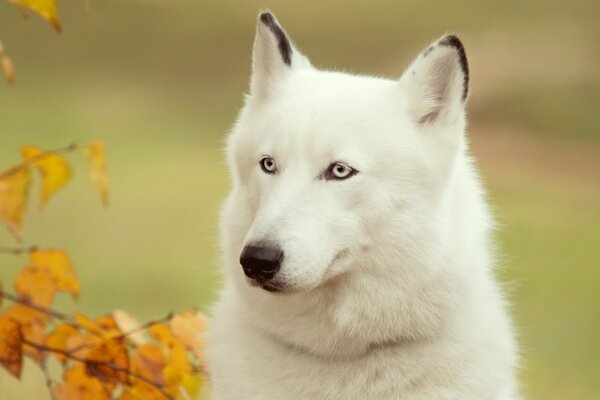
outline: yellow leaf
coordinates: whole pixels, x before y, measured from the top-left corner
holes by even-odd
[[[155,343],[146,343],[137,348],[132,361],[133,368],[143,376],[152,380],[158,383],[163,383],[163,378],[162,371],[166,363],[161,347]]]
[[[169,323],[171,331],[174,336],[178,337],[187,349],[191,350],[198,359],[202,362],[204,361],[203,356],[205,344],[202,338],[202,333],[208,328],[208,323],[206,319],[203,315],[196,312],[189,311],[185,311],[173,317]]]
[[[102,316],[95,320],[92,320],[83,315],[79,313],[75,313],[74,316],[75,321],[82,327],[88,331],[93,333],[97,336],[101,336],[100,340],[101,339],[109,339],[114,338],[121,335],[122,333],[119,329],[114,319],[111,315],[106,315]]]
[[[80,364],[74,364],[71,368],[67,369],[63,375],[63,382],[55,386],[54,391],[57,400],[110,400],[114,386],[110,384],[104,384],[93,377],[88,376],[85,366]]]
[[[33,158],[45,153],[47,154],[33,161],[33,165],[37,168],[41,175],[41,190],[40,209],[44,206],[52,195],[66,184],[69,180],[71,176],[71,170],[66,160],[58,154],[47,153],[42,149],[36,146],[29,145],[21,148],[22,159],[25,161]]]
[[[90,173],[90,178],[100,192],[102,202],[105,207],[108,206],[108,179],[106,171],[107,170],[104,146],[103,142],[99,141],[93,141],[86,146],[85,154],[88,158],[88,162]]]
[[[121,310],[117,310],[113,312],[113,317],[115,321],[121,332],[128,334],[127,338],[137,345],[142,345],[147,342],[146,338],[143,331],[139,331],[132,334],[127,333],[137,330],[141,325],[137,320],[125,311]]]
[[[22,368],[22,344],[23,336],[19,322],[11,318],[9,318],[2,316],[4,317],[0,317],[0,364],[4,366],[4,368],[19,380]]]
[[[29,168],[20,168],[16,167],[0,174],[0,219],[4,222],[15,237],[19,238],[22,221],[28,197],[28,192],[31,178]]]
[[[58,4],[58,0],[7,0],[12,3],[23,6],[35,12],[52,24],[55,29],[60,32],[60,23],[58,17],[57,8]]]
[[[92,376],[104,382],[118,383],[127,385],[129,382],[129,374],[125,371],[129,371],[129,355],[123,339],[116,338],[102,342],[98,345],[86,353],[86,371],[89,376]],[[107,364],[120,368],[116,369],[106,365]]]
[[[35,266],[27,266],[20,271],[14,282],[15,290],[28,301],[36,305],[47,307],[51,305],[54,299],[57,289],[56,281],[42,268]]]
[[[30,253],[30,264],[45,271],[51,278],[55,280],[57,289],[70,293],[73,298],[78,298],[80,291],[80,285],[75,274],[74,268],[67,254],[58,250],[48,249],[46,250],[35,250]]]
[[[132,369],[140,375],[160,385],[164,384],[162,371],[166,363],[161,347],[155,343],[146,343],[137,348],[132,360]],[[120,400],[163,400],[165,397],[157,388],[140,379],[133,377],[130,385],[119,399]]]
[[[185,374],[182,380],[181,385],[182,389],[188,394],[187,398],[193,399],[197,397],[199,391],[202,387],[204,383],[204,379],[203,375],[199,374]]]
[[[181,385],[186,375],[192,373],[192,368],[188,358],[186,350],[181,340],[174,336],[168,326],[164,324],[155,324],[150,329],[150,333],[169,349],[166,365],[163,370],[164,379],[172,393],[176,392],[176,388]]]
[[[11,318],[20,323],[23,338],[35,343],[43,344],[45,327],[49,317],[48,315],[42,312],[20,304],[14,304],[5,310],[3,317]],[[37,349],[27,344],[23,344],[23,351],[31,357],[35,361],[39,363],[42,361],[44,354]]]
[[[68,350],[67,344],[70,338],[74,336],[79,335],[79,330],[73,326],[65,323],[61,323],[56,326],[54,331],[46,337],[45,344],[50,347],[62,350]],[[66,356],[60,353],[52,353],[60,361],[64,363],[66,360]]]
[[[14,84],[15,80],[15,73],[13,64],[11,59],[5,52],[2,44],[0,41],[0,71],[5,75],[6,79],[9,84]]]

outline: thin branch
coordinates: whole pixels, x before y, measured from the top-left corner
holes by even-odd
[[[0,290],[0,298],[4,298],[9,300],[13,302],[41,312],[60,320],[82,328],[71,316],[45,307],[34,304],[26,300],[14,295]]]
[[[100,330],[93,330],[80,324],[71,316],[67,314],[62,313],[55,310],[34,304],[25,299],[6,292],[0,290],[0,298],[5,298],[13,302],[35,310],[60,320],[76,327],[79,329],[89,332],[98,337],[104,338],[104,336]]]
[[[115,338],[119,339],[123,339],[134,334],[148,329],[154,325],[161,323],[169,322],[173,317],[173,313],[169,313],[168,315],[160,319],[150,321],[143,324],[126,332],[125,332]]]
[[[45,383],[50,395],[51,400],[56,400],[56,397],[53,388],[54,383],[51,378],[50,374],[48,370],[46,361],[45,359],[41,361],[41,368],[43,372],[45,379]]]
[[[7,170],[0,174],[0,180],[8,178],[16,173],[22,169],[26,168],[35,162],[50,156],[65,153],[69,153],[74,151],[78,149],[78,147],[74,142],[68,146],[60,148],[53,150],[46,151],[38,154],[25,160],[19,164]]]
[[[124,339],[134,334],[145,330],[156,324],[167,322],[171,320],[173,316],[173,313],[169,313],[167,316],[157,320],[153,320],[148,322],[128,331],[123,333],[120,335],[109,338],[105,338],[104,341],[115,339]],[[71,354],[77,353],[78,352],[95,346],[97,344],[91,343],[85,343],[70,349],[65,350]]]
[[[16,248],[4,246],[0,246],[0,253],[7,254],[16,255],[20,255],[30,253],[36,250],[37,250],[37,246],[33,246],[21,248]]]
[[[61,354],[74,361],[85,364],[89,362],[109,368],[117,372],[123,372],[130,376],[140,380],[154,387],[169,400],[175,400],[164,391],[164,385],[160,383],[147,378],[142,375],[130,370],[130,369],[119,366],[111,362],[106,362],[90,360],[70,354],[69,352],[61,349],[30,341],[27,339],[23,339],[23,343],[35,348],[40,351],[46,351]]]

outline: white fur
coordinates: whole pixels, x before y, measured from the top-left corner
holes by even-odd
[[[259,22],[254,53],[252,91],[230,136],[227,153],[234,186],[222,210],[221,233],[226,281],[209,332],[208,363],[215,400],[362,399],[442,400],[457,399],[518,400],[515,370],[518,359],[513,333],[499,285],[494,281],[491,231],[493,223],[484,199],[483,190],[467,149],[462,84],[464,77],[455,47],[437,45],[425,56],[421,54],[399,81],[317,70],[293,47],[292,66],[283,65],[273,33]],[[249,284],[238,261],[243,246],[256,240],[279,244],[286,256],[276,280],[287,289],[281,293],[271,293]],[[360,172],[344,181],[327,181],[318,177],[333,161],[344,161]],[[274,176],[262,172],[258,162],[262,155],[273,156],[279,170]]]

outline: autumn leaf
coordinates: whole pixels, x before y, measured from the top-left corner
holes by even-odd
[[[34,343],[44,343],[45,327],[49,317],[48,315],[42,312],[20,304],[15,304],[6,309],[2,315],[3,318],[10,318],[20,323],[23,338]],[[25,343],[23,345],[23,352],[27,354],[31,359],[40,364],[44,357],[44,354],[38,349],[33,347]]]
[[[76,364],[65,371],[63,375],[63,382],[55,386],[54,393],[57,400],[110,400],[113,388],[113,386],[105,384],[87,374],[85,365]]]
[[[56,327],[53,332],[48,335],[45,340],[46,346],[57,349],[65,351],[69,350],[68,343],[71,338],[79,334],[79,330],[75,327],[69,324],[63,323],[59,323]],[[67,359],[65,355],[54,351],[53,355],[60,361],[64,363]]]
[[[11,59],[8,55],[4,50],[2,43],[0,41],[0,72],[4,74],[6,79],[9,84],[14,84],[15,80],[15,73],[13,64]]]
[[[192,376],[193,371],[185,348],[182,342],[173,335],[169,327],[165,324],[154,324],[150,329],[150,333],[158,340],[168,348],[168,352],[167,361],[163,369],[164,380],[169,388],[169,392],[174,394],[179,390],[178,388]]]
[[[100,192],[102,203],[105,207],[108,206],[108,183],[106,162],[104,146],[103,142],[99,141],[93,141],[86,146],[85,153],[88,159],[88,163],[90,172],[90,178]]]
[[[22,157],[24,161],[30,160],[40,173],[41,177],[41,188],[40,209],[44,206],[53,194],[67,183],[71,177],[71,169],[65,158],[57,154],[48,153],[44,150],[37,146],[29,145],[21,148]]]
[[[76,278],[73,267],[68,257],[64,252],[55,250],[35,250],[30,253],[30,264],[20,271],[15,280],[15,288],[18,293],[33,303],[40,306],[47,307],[51,305],[58,290],[69,292],[75,299],[79,295],[80,287],[79,283]]]
[[[97,346],[86,353],[86,370],[89,375],[95,377],[104,382],[108,382],[125,384],[129,384],[129,376],[127,372],[129,369],[129,355],[123,339],[116,338],[102,342]]]
[[[138,347],[132,359],[131,366],[135,372],[148,379],[159,384],[163,384],[164,380],[162,372],[166,363],[161,347],[155,343],[147,343]],[[119,400],[132,400],[136,399],[147,400],[164,400],[164,395],[155,387],[140,379],[134,377],[130,386],[126,388]]]
[[[35,266],[27,266],[21,270],[15,279],[14,283],[15,289],[18,293],[32,303],[40,306],[47,307],[51,305],[54,299],[57,288],[56,281],[49,275],[45,269]]]
[[[35,250],[30,253],[30,265],[34,267],[39,268],[46,272],[55,282],[57,289],[63,291],[70,293],[74,299],[77,299],[80,293],[80,284],[75,274],[74,268],[68,255],[62,251],[49,249],[43,250]]]
[[[95,320],[91,320],[82,314],[78,313],[75,313],[74,318],[77,323],[82,327],[88,331],[100,337],[100,339],[109,339],[117,337],[122,335],[122,333],[119,329],[112,315],[106,315],[102,316]]]
[[[146,343],[137,348],[132,361],[132,367],[142,375],[158,383],[163,383],[163,376],[162,371],[166,363],[161,347],[155,343]]]
[[[120,331],[127,335],[127,338],[137,345],[142,345],[148,341],[143,331],[139,331],[131,334],[127,334],[139,329],[141,325],[135,318],[125,311],[121,310],[115,310],[113,313],[113,317]]]
[[[13,3],[27,8],[38,14],[43,18],[47,20],[56,30],[60,32],[61,28],[57,12],[58,0],[7,0]]]
[[[20,379],[23,361],[22,360],[22,346],[23,336],[19,322],[11,318],[1,317],[0,320],[0,364],[10,373],[17,378]]]
[[[201,314],[190,311],[185,311],[173,317],[169,323],[171,331],[174,336],[178,337],[187,349],[191,350],[198,359],[203,362],[203,356],[205,344],[202,339],[201,334],[207,329],[208,325],[206,318]]]
[[[15,167],[0,174],[0,220],[4,221],[10,231],[16,238],[20,238],[20,230],[27,201],[31,177],[29,168],[23,168]]]

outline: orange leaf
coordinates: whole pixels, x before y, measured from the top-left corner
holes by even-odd
[[[11,59],[5,52],[1,42],[0,43],[0,71],[5,75],[6,79],[9,84],[14,84],[15,80],[15,73],[13,64]]]
[[[109,339],[114,338],[121,335],[122,333],[119,329],[114,319],[111,315],[106,315],[102,316],[96,320],[92,320],[83,315],[79,313],[75,313],[74,318],[77,323],[88,331],[100,336],[104,339]]]
[[[133,368],[142,375],[158,383],[163,383],[163,378],[162,371],[166,363],[161,347],[155,343],[147,343],[138,347],[134,355],[132,362]]]
[[[61,155],[49,153],[40,158],[33,161],[33,165],[37,168],[41,176],[41,191],[40,208],[42,208],[53,194],[67,183],[71,176],[71,170],[66,160]],[[30,145],[21,148],[22,157],[24,161],[37,157],[46,152],[39,147]]]
[[[89,376],[93,376],[102,381],[116,383],[129,384],[129,376],[127,372],[129,369],[129,355],[123,339],[111,339],[101,343],[97,346],[86,353],[86,370]],[[119,367],[117,369],[111,367],[111,366]]]
[[[10,373],[20,380],[20,376],[22,368],[22,346],[23,336],[19,322],[11,318],[1,317],[0,320],[0,364]]]
[[[208,324],[206,318],[201,314],[190,311],[185,311],[173,317],[170,322],[170,328],[173,335],[179,338],[187,349],[191,350],[200,361],[203,361],[204,345],[201,334],[207,329]]]
[[[139,328],[141,325],[137,320],[125,311],[121,310],[116,310],[113,313],[114,320],[122,333],[126,334]],[[147,341],[144,332],[140,331],[128,335],[127,338],[137,345],[142,345]]]
[[[43,344],[44,340],[44,330],[49,317],[48,315],[42,312],[20,304],[14,304],[5,310],[3,316],[7,318],[11,318],[20,323],[23,336],[23,338],[35,343]],[[35,348],[27,344],[23,344],[23,351],[31,357],[35,362],[40,363],[45,355],[36,348]]]
[[[45,344],[50,347],[62,350],[69,350],[68,343],[69,339],[75,336],[79,335],[79,330],[73,326],[65,323],[61,323],[56,326],[54,331],[46,337]],[[52,353],[60,361],[64,363],[66,360],[66,356],[60,353]]]
[[[34,329],[30,327],[37,324],[44,326],[50,317],[44,313],[21,304],[15,304],[4,310],[3,317],[11,318],[19,322],[26,338],[29,336],[28,334],[30,330]]]
[[[132,369],[139,374],[159,384],[163,384],[164,382],[162,371],[166,363],[161,347],[154,343],[147,343],[138,347],[132,361]],[[136,399],[147,400],[163,400],[164,396],[157,388],[140,379],[132,378],[132,382],[131,386],[127,387],[123,394],[118,400],[132,400]]]
[[[163,370],[165,380],[171,389],[178,387],[183,381],[186,375],[190,374],[192,370],[185,348],[182,342],[172,334],[168,326],[164,324],[155,324],[150,329],[151,334],[167,347],[169,348],[167,362]]]
[[[20,235],[20,230],[27,201],[29,188],[31,179],[29,168],[16,168],[0,173],[0,218],[7,226],[13,235],[18,239]]]
[[[61,251],[49,249],[50,250],[36,250],[30,253],[30,261],[31,265],[46,271],[50,277],[54,279],[56,283],[57,289],[70,293],[73,298],[78,298],[80,291],[80,285],[75,274],[74,268],[67,254]]]
[[[57,385],[54,390],[57,400],[110,400],[114,386],[105,384],[94,378],[87,375],[85,366],[80,364],[76,364],[64,372],[63,377],[63,383]]]
[[[57,8],[58,4],[58,0],[7,0],[18,5],[24,6],[40,15],[43,18],[49,22],[56,30],[60,32],[60,23],[58,17]]]
[[[90,178],[100,192],[102,202],[105,207],[108,206],[108,179],[106,171],[107,170],[104,146],[103,142],[99,141],[93,141],[86,146],[85,153],[88,158],[88,162],[90,173]]]
[[[45,269],[35,266],[27,266],[21,270],[15,279],[14,284],[16,291],[30,302],[36,305],[47,307],[51,305],[54,299],[57,288],[56,281],[49,275]]]

